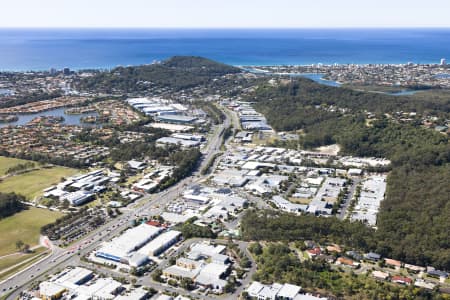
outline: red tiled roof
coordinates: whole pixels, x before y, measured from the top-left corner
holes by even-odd
[[[161,225],[162,224],[157,221],[151,220],[145,223],[148,225],[154,226],[156,227],[160,227]]]
[[[412,281],[412,279],[407,277],[399,276],[393,276],[392,279],[393,282],[398,282],[411,283]]]

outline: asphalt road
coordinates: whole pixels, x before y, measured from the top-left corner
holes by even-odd
[[[163,209],[163,204],[167,203],[177,198],[183,190],[185,186],[198,182],[204,179],[200,174],[200,170],[207,165],[209,161],[216,153],[220,152],[222,141],[222,137],[221,133],[232,123],[227,114],[224,122],[220,124],[203,151],[203,156],[197,171],[190,176],[180,181],[175,185],[160,193],[146,196],[140,199],[132,205],[131,210],[125,212],[120,216],[79,240],[67,249],[53,247],[51,254],[44,259],[4,281],[0,285],[0,296],[10,293],[6,299],[15,299],[19,296],[20,292],[26,290],[33,281],[45,279],[45,275],[53,273],[58,269],[66,266],[75,265],[79,262],[79,255],[83,255],[98,247],[102,241],[110,239],[119,234],[129,226],[129,221],[137,216],[144,215],[157,215],[161,213]]]
[[[341,211],[337,217],[342,220],[346,218],[348,208],[352,200],[356,190],[356,188],[362,180],[361,178],[355,177],[357,178],[353,178],[353,182],[347,194],[347,199],[343,204],[341,210]]]

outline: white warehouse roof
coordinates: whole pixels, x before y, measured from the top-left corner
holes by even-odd
[[[162,248],[170,244],[181,235],[180,231],[171,230],[166,232],[165,232],[147,244],[137,252],[146,255],[153,256],[155,252],[157,252]]]
[[[100,249],[96,252],[108,253],[107,254],[120,258],[127,256],[131,252],[141,247],[150,240],[156,237],[160,233],[161,229],[157,227],[146,224],[142,224],[129,230],[128,230],[120,236],[107,243]]]
[[[277,295],[279,297],[283,299],[292,299],[300,292],[301,288],[300,286],[289,284],[284,284],[282,288],[279,291]]]

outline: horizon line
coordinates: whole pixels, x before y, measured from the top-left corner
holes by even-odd
[[[110,29],[119,30],[117,29],[130,30],[134,29],[137,30],[310,30],[319,30],[323,29],[330,30],[353,29],[357,30],[358,29],[450,29],[450,25],[448,26],[337,26],[329,27],[325,26],[321,27],[301,27],[303,26],[295,27],[153,27],[133,27],[135,26],[127,27],[128,26],[120,27],[92,26],[93,27],[84,26],[80,27],[68,26],[62,26],[58,27],[50,26],[49,27],[43,26],[32,27],[0,26],[0,30],[10,29],[8,30],[22,29],[33,30],[54,29],[56,30],[61,29],[92,30],[92,29],[99,30],[106,30]]]

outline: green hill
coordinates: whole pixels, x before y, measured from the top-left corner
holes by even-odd
[[[126,67],[117,67],[108,72],[99,72],[95,76],[83,79],[78,83],[78,87],[83,90],[95,90],[109,93],[114,92],[119,92],[123,93],[143,91],[151,87],[162,88],[169,88],[175,91],[198,86],[210,82],[214,79],[227,74],[234,74],[242,71],[238,68],[200,57],[187,56],[176,56],[157,64]]]

